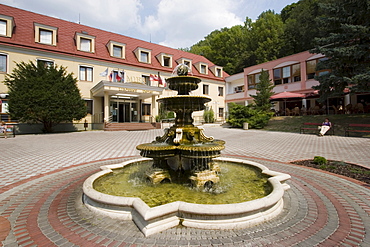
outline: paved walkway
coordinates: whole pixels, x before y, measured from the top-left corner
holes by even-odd
[[[370,190],[368,186],[351,179],[286,163],[293,160],[309,159],[319,155],[329,159],[341,160],[370,167],[370,139],[332,136],[319,137],[312,135],[232,129],[225,129],[218,127],[206,128],[206,134],[226,141],[226,149],[222,152],[224,156],[236,156],[262,163],[271,169],[291,174],[292,178],[289,182],[291,188],[284,197],[285,208],[282,214],[270,221],[254,227],[229,231],[204,230],[176,227],[145,238],[131,221],[117,222],[113,220],[95,218],[80,204],[81,186],[86,177],[99,170],[99,165],[116,163],[138,154],[135,146],[141,143],[150,142],[157,136],[163,134],[162,130],[127,132],[105,132],[99,131],[58,134],[17,136],[16,138],[0,139],[1,160],[0,173],[0,243],[6,246],[242,246],[370,246]]]

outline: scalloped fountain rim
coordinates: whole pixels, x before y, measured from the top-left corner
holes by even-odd
[[[268,195],[262,198],[246,202],[230,204],[197,204],[178,201],[151,208],[143,201],[139,198],[131,197],[123,197],[110,195],[99,192],[93,188],[93,184],[96,179],[106,174],[111,173],[113,169],[118,169],[130,164],[143,161],[152,160],[147,158],[142,158],[130,160],[122,163],[104,166],[101,166],[102,171],[94,174],[85,180],[83,187],[83,201],[86,207],[94,213],[100,216],[104,216],[123,220],[133,220],[146,237],[181,224],[182,226],[206,229],[227,229],[244,228],[264,222],[277,216],[283,210],[283,199],[284,191],[291,187],[284,182],[290,178],[290,175],[270,170],[266,167],[256,162],[245,160],[221,157],[213,159],[218,161],[235,162],[241,164],[245,164],[259,168],[263,174],[271,176],[268,180],[271,184],[273,188],[272,192]]]

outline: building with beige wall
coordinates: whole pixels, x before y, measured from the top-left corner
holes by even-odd
[[[165,84],[165,79],[172,76],[176,66],[181,63],[187,64],[191,69],[192,75],[198,77],[202,80],[198,89],[192,92],[193,95],[207,95],[213,99],[208,105],[216,114],[218,121],[224,121],[225,97],[225,79],[226,74],[221,67],[214,64],[205,57],[140,40],[114,33],[15,8],[0,4],[0,81],[4,81],[5,75],[11,73],[17,62],[39,61],[49,64],[62,65],[78,79],[78,86],[87,106],[88,114],[85,119],[90,123],[117,122],[153,122],[158,114],[158,104],[156,100],[161,96],[172,95],[177,93],[168,89]],[[7,87],[0,82],[1,112],[2,120],[10,121],[7,111]],[[193,117],[197,121],[201,121],[203,112],[195,112]]]

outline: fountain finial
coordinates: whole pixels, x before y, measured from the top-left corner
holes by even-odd
[[[190,70],[189,66],[186,65],[186,64],[180,63],[182,64],[177,65],[175,68],[174,72],[179,76],[187,76]]]

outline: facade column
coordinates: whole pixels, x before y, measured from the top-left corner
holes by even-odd
[[[348,106],[346,105],[350,104],[350,94],[346,94],[345,96],[344,94],[344,106]]]
[[[300,63],[301,80],[301,89],[306,89],[306,76],[307,78],[306,72],[307,74],[306,69],[306,61],[303,61],[301,62]]]
[[[159,114],[158,111],[157,107],[156,96],[154,95],[152,95],[151,110],[151,117],[150,122],[155,122],[155,116]]]
[[[110,103],[110,99],[109,92],[105,91],[104,94],[104,122],[107,123],[109,122],[109,117],[110,113],[109,109]]]
[[[306,99],[302,99],[302,106],[305,106],[307,109],[307,100]]]

